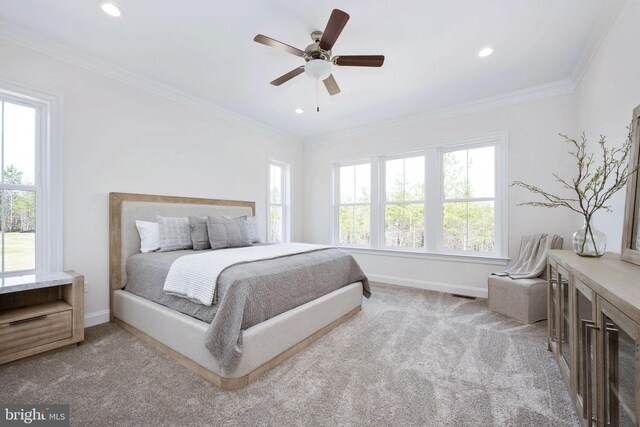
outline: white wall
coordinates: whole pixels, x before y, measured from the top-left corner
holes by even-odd
[[[267,132],[263,133],[230,121],[215,113],[192,107],[158,96],[20,46],[0,40],[0,79],[61,97],[63,104],[64,176],[63,198],[64,220],[64,268],[84,273],[88,291],[85,300],[85,311],[91,324],[104,319],[108,306],[108,193],[114,191],[245,200],[256,201],[258,215],[266,219],[267,182],[267,159],[273,158],[290,163],[292,167],[292,238],[302,240],[302,147],[300,142],[281,139]]]
[[[595,142],[600,134],[606,135],[610,143],[620,145],[626,138],[626,126],[630,125],[633,109],[640,104],[640,56],[636,45],[640,39],[640,2],[627,0],[605,39],[591,61],[579,84],[575,93],[575,99],[579,129],[584,130],[591,141],[591,150],[598,152]],[[612,199],[612,213],[600,213],[595,218],[595,226],[607,235],[607,250],[620,253],[624,210],[625,192],[620,190]]]
[[[427,119],[420,123],[379,132],[374,129],[368,134],[315,146],[305,146],[304,154],[306,174],[304,204],[306,220],[314,226],[305,229],[306,241],[330,243],[330,163],[335,160],[365,155],[377,150],[404,149],[424,142],[445,141],[504,130],[509,131],[509,182],[518,179],[550,189],[558,189],[551,176],[552,171],[568,177],[573,176],[575,165],[567,153],[568,148],[556,134],[561,132],[578,137],[583,130],[591,141],[590,149],[597,152],[595,142],[600,134],[606,135],[610,143],[620,145],[626,138],[626,126],[630,123],[632,111],[640,102],[640,58],[634,46],[640,38],[640,1],[627,0],[617,18],[583,74],[574,93],[567,95],[431,122]],[[486,293],[486,274],[504,267],[478,264],[463,264],[442,261],[357,254],[356,258],[371,277],[393,283],[479,295]],[[583,224],[580,216],[567,210],[517,207],[518,203],[532,199],[531,195],[518,188],[509,188],[509,257],[513,259],[517,255],[519,239],[523,234],[542,231],[560,234],[565,238],[565,248],[571,248],[571,234]],[[607,251],[620,252],[625,193],[621,191],[612,198],[612,213],[600,213],[595,218],[595,226],[605,233],[608,239]]]
[[[291,163],[293,175],[292,239],[330,244],[330,177],[332,161],[369,154],[373,151],[404,150],[426,143],[447,141],[501,131],[509,131],[509,182],[517,179],[553,189],[552,171],[571,176],[574,167],[566,153],[568,148],[556,134],[562,131],[576,136],[583,129],[593,139],[602,132],[612,141],[622,141],[632,110],[640,101],[640,59],[633,49],[635,41],[640,40],[640,2],[628,1],[591,62],[575,93],[434,121],[426,119],[398,127],[316,145],[306,145],[230,121],[213,112],[191,107],[150,93],[0,39],[0,79],[61,97],[63,105],[64,160],[64,267],[85,273],[87,282],[86,312],[96,322],[108,307],[108,228],[107,193],[112,191],[256,200],[258,215],[265,214],[267,159],[274,158]],[[356,258],[373,279],[475,295],[485,295],[487,274],[504,266],[435,260],[357,254]],[[566,211],[516,206],[533,197],[520,189],[509,188],[509,257],[516,257],[520,237],[524,234],[543,231],[562,235],[568,248],[571,233],[582,225],[579,216]],[[609,238],[608,250],[619,251],[625,195],[621,192],[613,200],[614,213],[598,216],[595,223]]]
[[[359,157],[382,151],[394,151],[401,152],[423,144],[450,141],[508,130],[508,181],[520,180],[546,188],[554,188],[552,172],[566,173],[570,177],[572,164],[567,162],[566,152],[568,147],[557,134],[561,132],[571,134],[576,132],[576,121],[571,94],[434,121],[426,119],[385,130],[373,130],[366,134],[313,145],[305,145],[304,152],[305,175],[304,216],[307,223],[313,225],[305,228],[305,240],[317,243],[331,243],[330,227],[331,215],[331,165],[333,161]],[[380,255],[356,254],[357,260],[372,279],[394,283],[480,296],[486,296],[486,279],[491,272],[502,270],[504,266]],[[517,207],[518,203],[532,200],[533,196],[518,188],[510,187],[508,192],[509,226],[509,257],[516,258],[522,234],[541,232],[555,233],[563,236],[568,245],[571,234],[582,225],[580,217],[567,211],[527,207]]]

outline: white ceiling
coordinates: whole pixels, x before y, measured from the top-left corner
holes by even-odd
[[[613,3],[607,0],[405,0],[368,2],[277,0],[266,1],[156,0],[117,0],[126,15],[116,20],[102,13],[94,0],[0,0],[0,27],[2,22],[144,78],[157,82],[299,137],[307,138],[408,115],[431,111],[481,98],[573,77],[607,29]],[[338,7],[352,16],[333,49],[333,54],[384,54],[387,60],[381,69],[339,67],[333,73],[343,92],[331,98],[321,86],[320,113],[315,112],[315,86],[313,80],[302,75],[279,87],[270,86],[270,81],[304,63],[302,59],[254,42],[252,37],[260,33],[302,49],[311,42],[309,35],[313,30],[323,30],[332,9]],[[482,46],[492,46],[496,52],[484,60],[476,56]],[[298,106],[307,111],[300,116],[293,113]]]

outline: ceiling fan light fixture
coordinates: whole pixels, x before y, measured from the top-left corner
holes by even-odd
[[[491,55],[493,53],[493,49],[490,47],[484,47],[478,52],[478,56],[484,58],[482,57],[487,57]]]
[[[122,16],[123,13],[121,8],[115,4],[111,2],[107,1],[100,1],[99,0],[98,5],[103,12],[108,15],[112,17],[118,17]]]
[[[305,74],[314,79],[324,80],[330,76],[332,68],[332,64],[328,61],[320,59],[314,59],[309,61],[305,65]]]
[[[304,73],[314,80],[316,91],[316,111],[319,111],[320,87],[320,79],[331,97],[342,92],[332,73],[334,64],[337,67],[381,67],[385,59],[384,55],[357,55],[333,56],[332,49],[335,43],[349,19],[349,15],[345,12],[334,8],[324,31],[314,31],[310,34],[313,41],[304,51],[287,44],[261,34],[256,35],[253,40],[258,43],[278,49],[306,60],[305,65],[301,65],[269,83],[274,86],[279,86]],[[295,113],[301,114],[302,110]]]

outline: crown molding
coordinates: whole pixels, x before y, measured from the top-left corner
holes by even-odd
[[[571,79],[577,88],[579,86],[582,79],[599,50],[621,12],[625,4],[629,0],[610,0],[603,3],[600,10],[600,14],[604,16],[595,29],[590,34],[591,36],[574,69],[571,75]]]
[[[575,86],[571,80],[565,79],[557,81],[538,85],[501,94],[426,112],[380,122],[375,125],[368,125],[306,139],[304,141],[305,145],[321,145],[329,143],[377,133],[384,131],[407,126],[451,118],[471,113],[494,109],[496,108],[528,102],[540,99],[573,93]]]
[[[219,105],[176,88],[135,74],[90,56],[45,39],[0,20],[0,38],[57,59],[96,73],[111,79],[192,107],[211,112],[231,122],[273,138],[286,142],[309,145],[324,144],[423,122],[430,122],[501,107],[528,102],[539,99],[572,93],[578,85],[620,13],[627,0],[611,0],[604,3],[601,10],[605,17],[594,31],[569,79],[560,80],[430,111],[379,122],[373,126],[367,125],[307,138],[300,137],[231,111]]]
[[[45,39],[0,20],[0,39],[19,45],[46,55],[53,58],[82,68],[119,82],[171,100],[192,107],[213,113],[222,118],[243,127],[284,142],[300,144],[303,140],[294,135],[229,110],[219,105],[176,88],[141,76],[127,71],[96,58],[68,48],[60,44]]]

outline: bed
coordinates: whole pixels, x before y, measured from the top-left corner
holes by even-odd
[[[353,282],[242,330],[242,350],[231,370],[211,354],[205,343],[206,334],[210,332],[209,317],[185,310],[179,311],[170,308],[161,301],[156,302],[127,290],[127,260],[139,252],[140,240],[135,224],[136,220],[155,221],[157,215],[166,216],[230,216],[255,215],[255,202],[149,195],[110,192],[110,319],[121,327],[162,351],[223,389],[230,390],[242,388],[266,372],[309,345],[359,312],[366,280]]]

